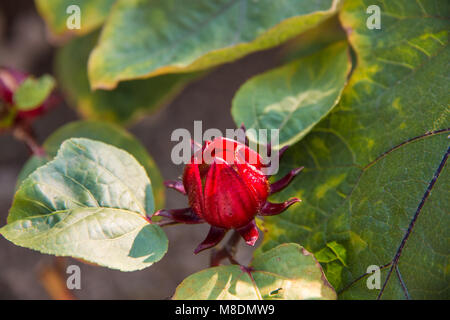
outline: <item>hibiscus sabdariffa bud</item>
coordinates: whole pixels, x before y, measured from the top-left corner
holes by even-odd
[[[268,196],[281,190],[289,184],[302,168],[294,169],[279,181],[272,184],[268,182],[268,176],[263,173],[264,164],[260,155],[246,145],[234,140],[223,138],[217,138],[212,141],[208,141],[193,156],[190,163],[185,166],[182,181],[166,181],[165,185],[187,195],[190,207],[185,209],[165,210],[158,211],[154,215],[165,217],[175,223],[208,223],[211,227],[206,239],[196,248],[195,253],[213,247],[222,240],[228,230],[234,229],[245,239],[246,243],[253,246],[258,239],[259,233],[254,220],[256,215],[266,216],[279,214],[295,203],[301,200],[294,198],[282,203],[272,203],[267,201]]]

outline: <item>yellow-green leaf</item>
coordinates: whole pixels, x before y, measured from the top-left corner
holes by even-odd
[[[261,300],[285,299],[294,300],[317,299],[336,299],[336,294],[326,279],[319,264],[311,253],[307,252],[304,248],[296,244],[283,244],[258,256],[252,261],[249,272],[236,265],[214,267],[194,274],[185,279],[177,288],[173,299],[178,300],[188,299],[207,300],[225,300],[232,299]]]
[[[100,26],[104,21],[108,15],[113,4],[117,0],[35,0],[36,7],[41,15],[45,20],[50,30],[56,35],[62,35],[68,33],[80,35],[82,34],[86,34]],[[78,6],[80,10],[80,29],[69,29],[67,26],[67,22],[73,14],[77,14],[77,12],[67,9],[74,5]]]
[[[296,242],[315,253],[334,240],[346,249],[347,259],[340,278],[327,277],[343,298],[362,299],[441,299],[449,296],[448,277],[449,253],[447,241],[450,221],[448,187],[449,178],[447,165],[450,125],[449,113],[450,97],[450,50],[448,45],[450,25],[450,3],[443,1],[381,1],[347,0],[344,5],[340,18],[356,53],[357,65],[338,105],[305,138],[290,149],[283,160],[280,175],[296,167],[305,166],[300,176],[273,200],[284,200],[292,196],[299,196],[304,201],[283,214],[265,219],[264,226],[266,230],[262,251],[284,242]],[[368,16],[366,10],[369,5],[378,5],[381,10],[381,29],[368,29],[366,23]],[[371,289],[367,286],[368,272],[374,266],[381,267],[380,289]],[[339,271],[332,268],[334,275]]]
[[[348,57],[347,46],[346,42],[338,42],[310,56],[300,58],[283,66],[254,77],[245,83],[239,90],[233,100],[232,115],[238,127],[243,122],[247,128],[256,130],[249,131],[247,135],[250,140],[258,142],[258,137],[250,133],[257,133],[259,129],[279,129],[279,145],[274,147],[280,148],[286,145],[295,143],[303,137],[322,119],[328,114],[337,103],[346,82],[347,75],[350,69],[350,65]]]
[[[160,210],[164,205],[165,194],[162,177],[154,161],[150,156],[144,146],[132,135],[119,126],[112,124],[99,121],[76,121],[65,125],[57,130],[45,140],[43,146],[47,154],[46,157],[33,156],[26,164],[19,175],[18,182],[18,186],[30,173],[50,160],[55,156],[62,143],[69,138],[87,138],[101,141],[113,145],[126,151],[133,155],[146,170],[147,174],[150,178],[155,202],[155,207]]]
[[[97,42],[98,32],[74,39],[58,51],[56,58],[56,70],[59,83],[71,103],[85,118],[116,122],[122,124],[129,124],[137,121],[140,117],[154,112],[170,100],[190,81],[198,77],[201,73],[172,74],[160,76],[145,80],[126,81],[119,84],[117,88],[111,91],[99,90],[91,90],[87,74],[87,63],[89,55]]]
[[[145,170],[132,155],[122,150],[98,141],[81,138],[73,138],[64,142],[53,160],[31,173],[20,186],[16,194],[8,216],[8,224],[0,229],[0,234],[17,245],[25,247],[45,253],[60,256],[71,256],[111,268],[126,271],[140,270],[149,266],[161,259],[167,250],[167,239],[161,228],[148,222],[146,214],[153,212],[154,206],[151,184]]]
[[[334,13],[339,1],[327,0],[312,1],[294,0],[273,1],[269,0],[221,0],[217,1],[201,0],[194,1],[172,0],[156,0],[152,1],[134,0],[118,0],[102,31],[99,43],[89,59],[89,77],[93,88],[113,89],[119,81],[154,76],[161,74],[199,70],[234,60],[252,52],[273,47],[313,27]]]
[[[35,108],[42,104],[48,97],[51,93],[55,86],[55,80],[49,75],[45,75],[39,78],[28,77],[24,82],[22,82],[15,92],[13,97],[14,103],[17,108],[22,111],[27,111]]]

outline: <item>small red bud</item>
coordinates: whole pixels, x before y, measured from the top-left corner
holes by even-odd
[[[193,155],[191,163],[186,165],[183,175],[182,182],[168,181],[166,186],[174,189],[188,196],[190,208],[174,210],[160,210],[154,214],[168,218],[177,223],[201,223],[205,222],[212,226],[207,238],[195,249],[195,254],[213,246],[222,240],[226,232],[230,229],[237,230],[249,245],[254,245],[259,235],[254,219],[256,215],[274,215],[283,212],[291,205],[301,200],[295,198],[280,204],[271,203],[267,201],[268,196],[285,188],[302,169],[294,169],[285,177],[271,186],[266,175],[262,171],[264,164],[259,154],[244,144],[234,140],[223,138],[217,138],[212,141],[207,141],[204,146]]]
[[[244,154],[252,152],[248,147],[235,141],[222,138],[217,138],[203,150],[198,151],[194,157],[204,156],[214,148],[214,153],[211,157],[210,164],[203,163],[198,165],[194,163],[186,165],[183,177],[183,184],[189,198],[189,202],[195,213],[212,226],[228,229],[238,229],[252,221],[265,203],[269,193],[269,183],[266,177],[261,171],[260,165],[261,161],[260,156],[256,154],[256,163],[252,164],[245,160]]]

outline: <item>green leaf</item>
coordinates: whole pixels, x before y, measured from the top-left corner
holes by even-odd
[[[37,107],[43,103],[51,93],[55,86],[55,82],[53,78],[49,75],[45,75],[37,79],[31,77],[27,78],[18,88],[14,93],[14,97],[13,97],[15,105],[19,110],[25,111],[30,110]]]
[[[316,258],[321,264],[327,276],[328,280],[336,286],[339,287],[341,286],[342,272],[345,266],[347,266],[346,262],[347,256],[345,247],[339,244],[335,241],[326,244],[326,246],[314,254]]]
[[[323,264],[329,263],[337,260],[337,257],[336,256],[330,248],[326,247],[324,248],[323,248],[314,254],[315,256],[318,261],[319,262]]]
[[[317,260],[321,263],[329,263],[333,261],[339,261],[342,265],[346,266],[346,248],[334,241],[331,242],[326,244],[326,247],[322,249],[314,254]]]
[[[347,36],[345,30],[342,29],[338,14],[332,16],[313,28],[303,33],[285,44],[281,50],[281,57],[283,62],[289,62],[315,53],[339,41],[347,41]]]
[[[61,145],[66,139],[73,138],[87,138],[101,141],[115,146],[132,154],[145,169],[151,181],[151,186],[155,201],[155,205],[157,209],[163,209],[165,194],[162,177],[154,161],[149,155],[144,146],[133,136],[120,127],[112,124],[98,121],[77,121],[65,125],[56,131],[44,142],[43,147],[47,153],[48,159],[40,157],[34,156],[27,162],[19,176],[18,185],[32,172],[46,162],[54,157]]]
[[[19,173],[16,184],[16,191],[20,186],[20,185],[33,171],[49,162],[54,156],[54,154],[52,157],[45,155],[46,156],[36,155],[32,155],[34,156],[30,157],[23,167]]]
[[[342,285],[342,275],[344,268],[344,266],[340,262],[335,260],[330,262],[323,265],[323,269],[325,273],[327,276],[327,278],[330,283],[334,283],[336,286],[341,287]]]
[[[448,280],[449,248],[448,244],[449,206],[448,188],[449,176],[445,166],[450,122],[448,110],[450,103],[448,76],[450,72],[448,40],[450,23],[445,17],[450,16],[450,3],[439,1],[397,1],[393,2],[350,0],[345,3],[340,19],[350,33],[349,39],[356,53],[357,65],[338,105],[301,141],[288,150],[282,162],[280,176],[293,168],[305,166],[300,176],[284,191],[279,193],[274,200],[284,200],[292,196],[299,196],[304,201],[281,215],[265,219],[263,227],[267,230],[260,253],[286,241],[300,243],[311,252],[316,252],[334,240],[346,248],[346,264],[339,279],[328,278],[343,299],[375,299],[379,294],[382,299],[441,299],[449,296]],[[369,30],[366,25],[366,9],[371,3],[381,7],[381,30]],[[381,267],[381,284],[387,283],[383,290],[369,289],[366,284],[368,268],[373,265]]]
[[[40,14],[45,20],[51,31],[56,35],[61,35],[66,33],[77,34],[77,35],[86,34],[100,26],[104,21],[108,15],[115,0],[35,0],[36,6]],[[72,5],[77,5],[80,9],[80,29],[68,29],[67,25],[67,21],[73,13],[67,13],[68,8]]]
[[[327,247],[330,248],[333,253],[340,262],[345,266],[346,266],[346,264],[347,256],[345,247],[344,247],[336,242],[337,241],[333,241],[329,243],[327,243]]]
[[[190,1],[174,0],[170,1],[162,0],[149,1],[137,0],[118,0],[102,31],[100,42],[89,58],[89,78],[93,88],[113,89],[119,81],[155,76],[162,74],[200,70],[237,59],[252,52],[273,47],[313,27],[334,13],[339,1],[327,0],[314,1],[292,0],[275,1],[267,0],[254,1],[250,0],[226,0],[212,1],[206,0]]]
[[[307,252],[304,248],[296,244],[283,244],[255,258],[250,266],[250,272],[246,272],[238,265],[222,266],[207,269],[194,274],[185,279],[177,288],[173,299],[178,300],[188,299],[207,300],[244,299],[258,300],[285,299],[299,300],[308,299],[336,299],[336,294],[326,279],[319,264],[311,253]]]
[[[160,227],[149,224],[145,217],[146,213],[154,211],[153,197],[150,182],[145,170],[132,155],[122,150],[102,142],[81,138],[74,138],[65,141],[54,159],[31,174],[21,185],[15,196],[8,217],[8,223],[0,232],[5,238],[17,245],[59,256],[70,256],[122,271],[131,271],[143,269],[160,260],[167,250],[167,238]]]
[[[161,76],[145,80],[128,81],[120,83],[116,89],[111,91],[98,90],[92,91],[90,87],[87,72],[87,63],[89,55],[97,42],[98,32],[74,39],[57,52],[56,65],[57,77],[61,87],[68,97],[72,104],[85,118],[111,121],[123,124],[129,124],[136,121],[143,115],[154,112],[173,98],[190,81],[198,77],[201,73],[174,74]]]
[[[254,129],[257,134],[259,129],[279,129],[279,148],[297,142],[303,137],[322,119],[326,116],[337,103],[346,82],[347,75],[350,69],[347,53],[347,43],[339,42],[310,56],[303,57],[288,64],[256,76],[245,83],[239,90],[233,100],[232,115],[238,126],[243,122],[248,129]],[[253,141],[258,142],[258,137],[248,130],[248,138]]]

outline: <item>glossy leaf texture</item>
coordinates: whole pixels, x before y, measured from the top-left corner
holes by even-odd
[[[336,294],[324,276],[321,266],[312,255],[299,245],[295,244],[283,244],[255,258],[250,265],[251,271],[247,272],[236,265],[213,267],[194,274],[185,279],[178,287],[172,299],[179,300],[233,300],[237,299],[254,300],[263,300],[285,299],[294,300],[317,299],[336,299]]]
[[[130,124],[136,121],[141,117],[156,111],[160,107],[168,102],[190,81],[200,76],[199,72],[195,73],[175,74],[165,75],[145,80],[126,81],[119,84],[117,88],[111,91],[99,90],[91,90],[87,74],[87,64],[88,58],[98,39],[98,31],[88,35],[74,39],[59,50],[56,59],[56,65],[57,77],[61,87],[69,99],[71,105],[75,107],[85,118],[103,120],[124,124]]]
[[[162,74],[200,70],[237,59],[252,52],[273,47],[313,27],[334,13],[340,1],[326,0],[313,1],[293,0],[272,1],[268,0],[222,0],[216,1],[200,0],[196,1],[168,0],[145,1],[141,0],[118,0],[104,26],[98,45],[90,56],[89,65],[89,79],[93,88],[113,89],[119,81],[140,78],[145,78]]]
[[[55,156],[62,143],[67,139],[74,138],[86,138],[101,141],[126,151],[133,155],[136,159],[145,169],[151,181],[151,186],[156,208],[159,209],[164,207],[165,194],[162,177],[154,161],[150,156],[144,146],[132,135],[120,127],[116,125],[99,121],[89,120],[91,121],[78,121],[66,124],[47,138],[43,144],[44,149],[47,153],[47,157],[32,156],[20,173],[17,184],[19,186],[22,181],[31,173],[36,169],[50,160]]]
[[[125,271],[133,271],[145,268],[160,260],[167,250],[168,240],[161,228],[148,222],[145,213],[152,212],[154,207],[150,181],[145,170],[130,153],[98,141],[81,138],[72,138],[64,142],[53,160],[33,172],[24,180],[16,194],[8,216],[8,224],[0,230],[0,234],[15,244],[49,254],[60,256],[71,256],[114,269]]]
[[[450,3],[443,1],[375,1],[347,0],[339,16],[349,35],[349,40],[356,53],[357,65],[338,105],[301,141],[287,150],[279,176],[298,166],[305,166],[301,176],[275,198],[283,199],[294,196],[301,198],[302,203],[279,216],[266,218],[262,227],[266,230],[260,253],[286,241],[300,243],[311,252],[319,253],[332,241],[346,249],[346,266],[337,260],[331,268],[334,276],[326,275],[342,299],[444,299],[450,295],[448,284],[449,238],[448,154],[449,140],[449,65],[450,51],[448,47]],[[381,30],[366,28],[367,6],[377,4],[381,9]],[[367,273],[371,266],[381,266],[380,289],[369,290],[367,280],[372,281]]]
[[[54,35],[59,36],[67,34],[72,34],[79,35],[86,34],[95,29],[101,26],[108,15],[112,6],[116,0],[79,0],[75,1],[71,0],[35,0],[36,7],[40,14],[45,20],[49,28]],[[68,20],[72,21],[72,17],[78,12],[70,7],[75,5],[78,6],[80,11],[79,19],[80,25],[80,29],[69,29],[67,24]]]
[[[350,66],[346,42],[338,42],[316,53],[296,60],[288,64],[254,77],[245,83],[239,90],[233,100],[232,115],[237,126],[244,123],[247,129],[253,129],[257,131],[249,130],[247,135],[250,140],[258,142],[258,136],[251,133],[258,133],[258,129],[279,129],[279,145],[274,147],[278,148],[295,143],[303,137],[322,119],[327,115],[338,102],[346,81]]]

